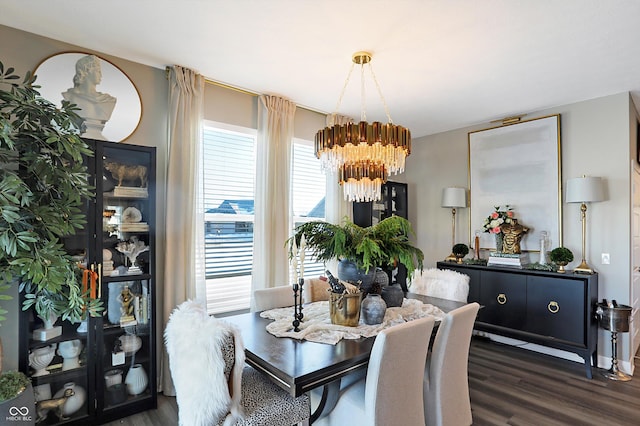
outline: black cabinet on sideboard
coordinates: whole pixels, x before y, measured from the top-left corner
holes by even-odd
[[[62,335],[46,341],[37,340],[32,332],[43,325],[31,310],[20,313],[19,369],[31,377],[32,383],[40,400],[54,397],[72,384],[84,400],[81,406],[60,421],[53,409],[40,424],[72,424],[76,425],[101,424],[139,412],[157,407],[156,364],[156,281],[155,268],[156,148],[86,139],[94,155],[85,159],[90,175],[90,183],[95,187],[96,197],[86,203],[87,225],[75,235],[65,239],[64,244],[67,251],[74,256],[82,267],[96,272],[95,286],[91,286],[97,297],[102,299],[104,311],[102,316],[88,319],[86,331],[78,331],[78,325],[59,319],[56,324],[62,326]],[[46,368],[46,373],[34,370],[30,357],[40,349],[55,346],[55,355]],[[78,362],[70,367],[60,353],[61,344],[68,346],[76,345],[82,348]],[[122,304],[123,291],[131,298],[128,304]],[[131,250],[141,251],[132,263]],[[123,313],[128,306],[132,312]]]
[[[551,272],[499,267],[490,267],[442,262],[437,262],[438,269],[450,269],[470,276],[470,288],[468,301],[479,302],[483,307],[479,312],[474,329],[484,331],[578,354],[584,359],[587,378],[592,378],[592,364],[597,367],[597,329],[598,325],[595,313],[598,296],[598,275],[562,274]]]
[[[393,215],[399,216],[408,219],[408,205],[407,184],[396,182],[388,181],[381,186],[381,199],[377,201],[365,202],[353,202],[353,221],[357,226],[366,227],[376,224],[382,220]],[[399,283],[405,292],[407,291],[407,270],[403,265],[399,265],[393,273],[386,271],[394,283],[395,282]]]

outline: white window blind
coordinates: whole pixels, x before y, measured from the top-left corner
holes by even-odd
[[[313,145],[311,141],[295,139],[293,144],[292,179],[292,208],[294,216],[293,221],[295,226],[307,221],[316,220],[324,220],[325,212],[326,178],[321,170],[320,161],[316,158]],[[305,278],[316,278],[324,273],[324,263],[315,262],[308,251],[305,260]]]
[[[251,274],[253,251],[255,150],[255,131],[248,129],[239,129],[229,130],[229,126],[207,125],[204,130],[203,143],[203,202],[205,210],[205,268],[207,288],[207,302],[208,312],[212,314],[248,308],[250,301]]]

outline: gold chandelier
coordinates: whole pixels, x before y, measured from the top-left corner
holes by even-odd
[[[353,62],[336,106],[337,113],[352,72],[356,64],[361,65],[361,100],[362,104],[361,121],[357,123],[337,124],[333,123],[334,113],[330,126],[318,131],[315,137],[315,155],[322,161],[322,169],[339,173],[339,183],[343,186],[345,200],[351,201],[372,201],[381,199],[381,185],[386,182],[388,176],[404,172],[405,160],[411,150],[411,134],[407,128],[393,124],[385,101],[370,63],[372,54],[366,52],[355,52],[352,58]],[[384,106],[388,123],[373,122],[370,124],[366,121],[364,79],[364,65],[369,64],[370,72]]]

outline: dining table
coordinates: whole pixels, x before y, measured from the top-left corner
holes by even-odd
[[[322,396],[310,419],[311,423],[332,410],[337,402],[339,394],[341,378],[367,367],[375,337],[351,339],[343,339],[334,344],[329,344],[276,336],[267,331],[267,325],[273,321],[260,316],[260,311],[230,316],[223,319],[239,327],[245,348],[246,363],[262,373],[291,395],[297,397],[322,386]],[[417,299],[424,303],[438,307],[445,313],[465,305],[466,303],[426,296],[413,293],[405,293],[405,299]],[[432,336],[423,336],[428,340]]]

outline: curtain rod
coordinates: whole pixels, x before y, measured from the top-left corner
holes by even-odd
[[[262,94],[245,89],[244,89],[224,83],[210,79],[205,77],[205,83],[217,86],[234,91],[252,96],[259,96]],[[296,107],[303,109],[323,115],[328,115],[328,113],[317,109],[297,104],[296,103]],[[165,69],[165,73],[167,78],[169,77],[170,68],[168,65]]]

